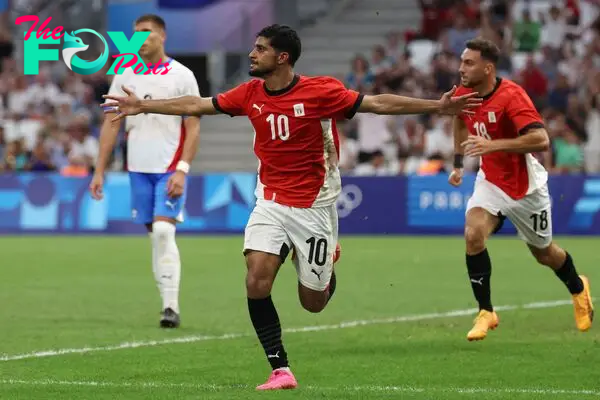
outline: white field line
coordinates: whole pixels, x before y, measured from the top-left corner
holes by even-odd
[[[468,394],[478,393],[487,394],[538,394],[547,396],[554,395],[571,395],[600,397],[600,391],[579,389],[569,390],[565,389],[537,388],[502,388],[480,387],[463,388],[457,387],[424,387],[367,385],[357,386],[322,387],[312,385],[308,386],[299,386],[299,390],[314,391],[360,392],[399,393],[445,393]],[[0,379],[0,385],[25,386],[62,386],[108,388],[149,389],[177,389],[203,391],[210,391],[253,390],[254,386],[246,385],[230,385],[183,383],[139,382],[80,381],[49,380],[32,380]]]
[[[14,361],[18,360],[58,356],[72,354],[83,354],[95,352],[104,352],[143,347],[150,347],[181,343],[191,343],[207,341],[227,340],[248,337],[254,337],[256,333],[229,333],[221,335],[198,335],[148,341],[125,342],[115,345],[93,347],[69,348],[46,350],[14,355],[0,355],[0,362]],[[453,317],[468,316],[476,313],[477,309],[464,309],[446,312],[436,313],[420,314],[387,318],[364,320],[359,320],[344,322],[338,324],[307,326],[303,327],[284,329],[283,333],[301,333],[344,329],[377,324],[390,324],[417,321],[430,320]],[[515,305],[509,305],[494,307],[498,311],[504,311],[522,309],[552,308],[571,304],[571,300],[559,300],[557,301],[539,302],[531,303],[519,306]]]

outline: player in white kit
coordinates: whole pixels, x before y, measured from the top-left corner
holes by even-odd
[[[180,325],[179,294],[181,267],[179,251],[175,240],[176,224],[183,221],[183,211],[186,197],[187,175],[198,146],[199,138],[199,118],[152,114],[142,114],[126,118],[127,150],[127,165],[130,177],[132,208],[132,216],[136,222],[145,224],[151,238],[153,271],[162,299],[160,326],[164,328],[175,328]],[[128,68],[120,75],[115,75],[109,94],[124,94],[121,87],[126,86],[141,98],[150,99],[164,99],[188,95],[200,97],[197,82],[192,72],[186,67],[165,55],[164,44],[166,37],[165,23],[161,17],[154,15],[144,15],[135,21],[135,31],[151,32],[138,52],[147,65],[161,63],[150,75],[135,74],[133,68]],[[101,199],[105,169],[114,147],[121,123],[111,121],[117,110],[109,110],[100,133],[100,152],[90,190],[94,199]]]

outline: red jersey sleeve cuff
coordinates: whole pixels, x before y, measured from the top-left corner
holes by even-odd
[[[519,130],[519,135],[521,135],[526,134],[529,130],[536,129],[545,128],[544,124],[540,122],[533,122],[529,124],[528,124]]]
[[[212,103],[215,109],[219,112],[223,114],[229,115],[230,117],[234,117],[234,115],[224,110],[219,104],[217,96],[214,96],[212,99]]]
[[[360,107],[364,98],[364,94],[359,94],[358,98],[357,99],[350,110],[346,113],[346,118],[348,119],[352,119],[355,115]]]

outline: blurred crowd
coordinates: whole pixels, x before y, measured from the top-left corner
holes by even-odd
[[[19,42],[13,39],[21,32],[15,30],[14,19],[8,9],[8,2],[2,2],[0,14],[0,173],[31,171],[48,172],[57,172],[67,176],[86,176],[91,172],[98,154],[98,134],[103,112],[98,107],[110,83],[105,70],[89,76],[78,75],[69,70],[63,62],[40,62],[39,75],[24,75],[22,63],[16,61],[19,57]],[[17,9],[36,10],[35,15],[51,14],[56,25],[67,26],[72,20],[67,7],[57,2],[48,3],[23,0],[11,4]],[[87,9],[84,15],[96,16],[93,10]],[[81,23],[81,18],[76,22]]]
[[[377,44],[370,54],[355,57],[345,78],[346,85],[365,93],[393,93],[410,96],[436,98],[459,82],[458,75],[460,56],[466,41],[476,37],[483,37],[494,41],[503,52],[498,68],[499,76],[514,80],[523,86],[544,118],[552,143],[550,151],[536,155],[552,174],[600,172],[600,12],[600,0],[563,0],[559,3],[497,0],[488,1],[468,0],[420,0],[423,18],[420,32],[390,32],[385,43]],[[451,169],[454,150],[451,118],[435,116],[408,116],[392,117],[367,114],[359,114],[343,128],[341,160],[342,169],[345,174],[363,175],[434,174],[446,172]],[[479,159],[468,157],[465,161],[466,170],[477,171]]]
[[[9,56],[2,59],[0,77],[0,168],[2,172],[25,171],[48,172],[58,172],[65,176],[88,176],[92,171],[99,151],[98,138],[102,115],[102,110],[98,107],[109,86],[109,82],[104,70],[94,75],[85,76],[73,73],[62,63],[40,63],[40,73],[36,75],[23,75],[22,69],[18,68],[13,58]]]

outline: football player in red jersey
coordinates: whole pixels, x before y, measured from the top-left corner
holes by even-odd
[[[259,386],[259,390],[296,388],[297,382],[289,367],[287,355],[282,342],[279,318],[271,297],[271,289],[278,271],[290,251],[294,250],[292,259],[297,271],[300,302],[306,310],[316,313],[322,311],[333,295],[336,285],[336,277],[333,267],[338,236],[336,201],[341,189],[341,181],[338,167],[339,145],[336,120],[353,117],[356,112],[388,114],[443,113],[453,115],[472,112],[481,102],[474,93],[454,98],[455,87],[439,100],[425,100],[392,95],[364,96],[347,88],[338,80],[328,77],[306,77],[295,74],[293,68],[301,53],[301,42],[296,32],[287,26],[272,25],[258,33],[254,48],[249,56],[251,61],[250,75],[261,79],[253,79],[213,98],[196,98],[188,96],[167,100],[141,100],[129,91],[127,97],[108,95],[106,106],[118,106],[121,114],[116,118],[143,113],[186,115],[212,115],[221,113],[233,116],[248,116],[255,130],[254,150],[260,162],[256,192],[257,202],[245,229],[244,253],[247,267],[246,286],[250,318],[273,371],[266,383]]]
[[[466,249],[466,262],[472,289],[480,310],[468,335],[467,340],[483,340],[489,330],[498,326],[498,318],[492,306],[490,290],[491,261],[486,246],[486,241],[491,234],[500,229],[503,220],[507,218],[515,225],[521,238],[526,242],[531,252],[540,264],[550,267],[571,293],[574,306],[576,325],[580,331],[587,331],[591,326],[593,318],[593,307],[588,278],[578,274],[570,254],[553,242],[551,205],[547,182],[547,172],[531,153],[548,150],[550,143],[542,119],[525,91],[516,83],[496,77],[496,66],[501,52],[494,43],[483,39],[475,39],[468,42],[462,56],[460,68],[461,84],[456,94],[477,93],[483,98],[483,104],[470,115],[454,116],[455,164],[448,181],[456,187],[462,183],[462,161],[464,155],[481,157],[481,165],[475,184],[474,192],[467,205],[465,229]]]

